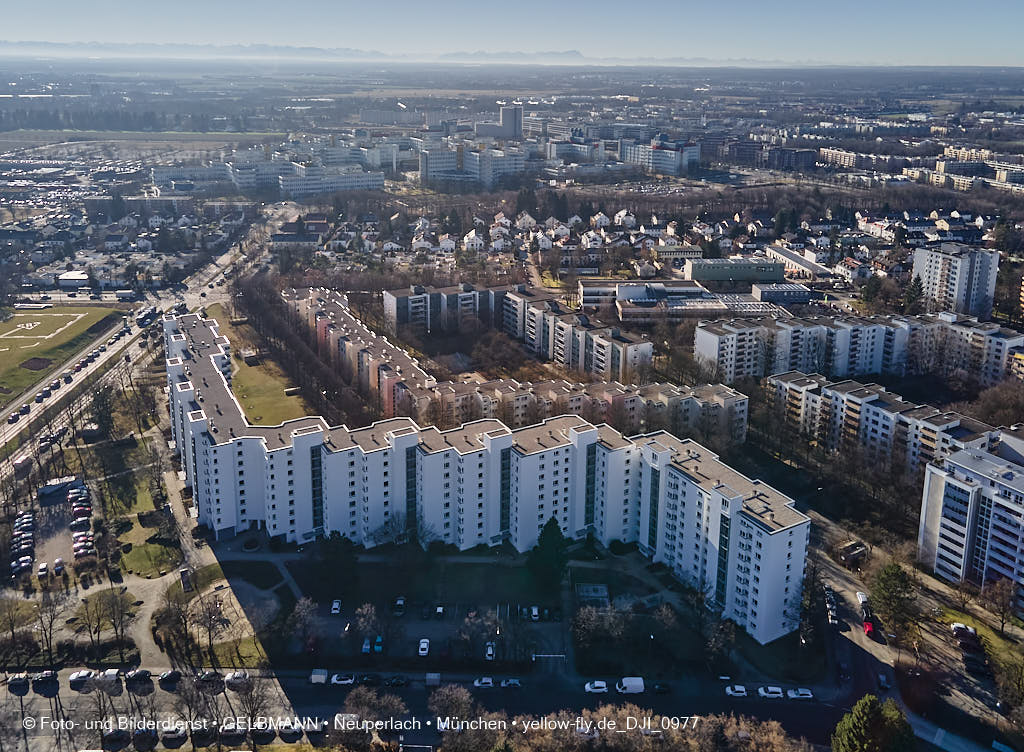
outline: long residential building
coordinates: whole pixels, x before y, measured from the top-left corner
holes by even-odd
[[[761,644],[792,632],[798,624],[810,519],[794,508],[794,500],[764,483],[737,472],[700,444],[659,431],[627,438],[607,425],[596,425],[576,415],[562,415],[515,430],[496,419],[479,419],[449,430],[421,427],[409,417],[395,417],[358,429],[328,426],[320,417],[301,418],[275,426],[250,425],[231,390],[231,349],[215,322],[192,314],[163,319],[172,433],[201,523],[222,538],[255,528],[287,541],[304,542],[336,532],[367,547],[395,540],[441,541],[464,549],[507,542],[520,552],[532,549],[544,524],[554,518],[566,536],[579,540],[591,534],[605,546],[616,540],[635,544],[646,557],[667,567],[678,579],[707,593],[712,602]]]
[[[918,542],[919,560],[944,579],[954,582],[966,581],[980,586],[1001,578],[1009,578],[1018,584],[1016,605],[1018,613],[1024,612],[1024,463],[1024,425],[1001,430],[998,446],[992,450],[970,448],[955,452],[938,462],[927,465],[922,496]]]
[[[405,350],[367,328],[351,311],[343,294],[317,288],[287,291],[285,299],[304,323],[315,331],[321,357],[337,367],[345,380],[370,399],[383,417],[407,415],[422,423],[451,426],[481,418],[497,418],[511,426],[522,426],[553,415],[573,413],[595,421],[607,420],[631,432],[664,427],[678,434],[699,436],[726,444],[744,442],[747,428],[747,396],[720,384],[684,388],[669,384],[628,385],[612,380],[578,383],[561,380],[522,383],[512,379],[437,382]],[[524,303],[522,331],[527,331]],[[511,321],[520,322],[519,316],[510,315]]]
[[[865,384],[851,380],[832,382],[821,375],[793,371],[768,377],[766,387],[770,402],[788,424],[809,440],[813,440],[828,451],[837,452],[854,451],[869,459],[888,461],[907,470],[914,470],[965,448],[991,450],[998,442],[999,431],[994,427],[958,413],[908,402],[878,384]]]
[[[427,335],[463,331],[469,326],[490,325],[523,342],[528,350],[543,358],[568,368],[602,378],[630,382],[638,372],[650,367],[653,357],[653,344],[648,340],[565,308],[556,295],[523,285],[479,289],[463,284],[447,288],[429,288],[415,285],[408,288],[382,292],[385,319],[392,332],[408,325]]]
[[[970,317],[949,312],[917,316],[829,316],[777,318],[724,319],[700,322],[695,332],[694,354],[697,359],[718,372],[724,383],[790,371],[821,372],[832,380],[875,374],[933,373],[972,380],[987,388],[1015,375],[1016,356],[1024,351],[1024,334]]]

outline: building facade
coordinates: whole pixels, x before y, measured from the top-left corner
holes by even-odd
[[[1024,610],[1024,602],[1021,598],[1024,582],[1024,477],[1024,428],[1020,425],[1001,431],[999,445],[992,451],[971,448],[958,451],[926,468],[919,527],[919,559],[937,575],[951,582],[965,581],[981,586],[1001,578],[1010,578],[1018,584],[1017,612]]]
[[[628,438],[606,425],[595,425],[576,415],[563,415],[515,430],[496,419],[477,420],[447,431],[421,427],[408,417],[391,418],[360,429],[327,426],[320,417],[301,418],[276,426],[251,426],[230,389],[230,347],[213,322],[192,314],[163,320],[172,432],[201,522],[221,537],[256,528],[289,541],[307,541],[336,532],[365,547],[396,540],[442,541],[464,549],[507,542],[522,552],[534,546],[542,526],[554,518],[566,536],[577,540],[592,534],[605,545],[615,540],[636,544],[645,556],[668,567],[677,578],[704,590],[715,605],[760,643],[769,642],[797,628],[810,522],[785,495],[732,469],[701,444],[660,431]]]
[[[962,449],[992,449],[998,444],[999,432],[991,426],[958,413],[907,402],[878,384],[863,384],[852,380],[832,382],[820,375],[795,371],[767,377],[766,385],[769,402],[786,423],[808,439],[831,452],[855,451],[868,459],[874,459],[911,472]]]
[[[1016,356],[1024,350],[1024,334],[970,317],[948,312],[918,316],[828,316],[777,318],[724,319],[700,322],[695,331],[694,354],[697,359],[719,373],[724,383],[790,371],[819,372],[834,380],[876,374],[930,373],[976,381],[980,386],[989,387],[1015,375]]]
[[[960,243],[943,243],[935,247],[920,247],[914,250],[913,276],[921,279],[925,298],[931,300],[942,309],[973,316],[985,320],[991,316],[999,262],[999,253],[995,250],[976,248]]]

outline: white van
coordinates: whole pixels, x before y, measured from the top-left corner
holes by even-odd
[[[644,681],[642,677],[623,677],[616,685],[616,690],[621,694],[639,694],[645,691]]]

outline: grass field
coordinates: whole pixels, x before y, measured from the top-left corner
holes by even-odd
[[[89,344],[99,333],[114,321],[103,322],[108,317],[120,317],[115,309],[99,307],[69,306],[32,311],[15,311],[10,318],[0,323],[0,405],[5,405],[24,390],[55,371],[72,355]]]
[[[256,366],[246,365],[238,356],[233,359],[234,370],[232,388],[250,423],[260,425],[274,425],[311,414],[308,408],[300,396],[286,396],[283,391],[291,386],[287,377],[276,363],[265,359]],[[218,303],[207,308],[207,316],[218,321],[220,333],[228,337],[234,354],[238,355],[242,349],[255,346],[257,335],[246,325],[232,326],[230,319]]]
[[[131,543],[131,550],[122,554],[121,564],[124,568],[144,577],[159,575],[160,571],[169,571],[177,567],[183,559],[180,549],[158,540],[150,540],[157,530],[140,525],[138,520],[133,520],[131,529],[118,537],[124,543]]]

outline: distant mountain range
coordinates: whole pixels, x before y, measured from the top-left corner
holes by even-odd
[[[422,62],[470,64],[611,65],[682,66],[818,66],[827,64],[816,61],[761,60],[749,58],[714,59],[703,57],[686,58],[682,57],[659,58],[651,57],[589,57],[577,50],[533,52],[483,51],[404,55],[371,50],[259,44],[245,45],[182,44],[178,43],[161,44],[122,42],[84,42],[0,41],[0,57],[59,57],[70,58],[85,57],[186,59],[300,60],[409,63]]]

